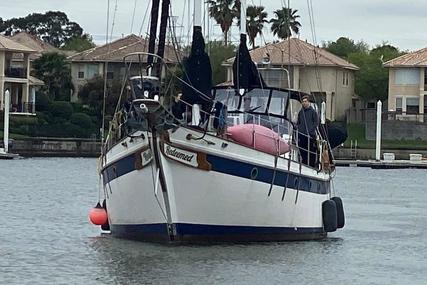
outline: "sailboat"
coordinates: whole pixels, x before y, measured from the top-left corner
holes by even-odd
[[[130,97],[114,117],[100,157],[100,174],[105,201],[97,207],[104,209],[106,217],[98,223],[117,237],[158,242],[244,242],[302,240],[320,239],[344,226],[344,213],[341,199],[333,196],[332,180],[335,170],[332,163],[330,146],[321,125],[317,129],[316,163],[303,164],[296,136],[300,135],[292,120],[301,108],[300,99],[304,94],[296,90],[276,88],[266,86],[250,57],[246,44],[246,31],[241,28],[240,43],[234,63],[234,85],[212,87],[210,60],[205,52],[201,24],[201,0],[195,0],[193,39],[190,54],[184,63],[183,78],[173,78],[182,84],[182,94],[171,96],[161,92],[165,85],[158,76],[169,69],[164,63],[161,52],[156,54],[151,48],[148,53],[133,53],[124,60],[131,65],[136,60],[146,59],[157,75],[130,75],[125,90],[130,90]],[[242,8],[241,27],[246,27],[246,1],[241,1]],[[166,25],[164,19],[167,14],[169,1],[164,0],[161,25]],[[159,44],[162,44],[162,30],[161,26]],[[152,20],[154,10],[158,9],[153,1]],[[150,31],[150,41],[156,39]]]
[[[14,159],[19,157],[19,155],[18,154],[14,154],[9,152],[9,122],[10,94],[9,90],[6,90],[5,93],[4,118],[3,139],[3,146],[0,150],[0,159]]]

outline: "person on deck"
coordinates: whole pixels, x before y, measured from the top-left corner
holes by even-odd
[[[301,100],[302,106],[303,108],[299,111],[298,116],[297,124],[298,136],[298,144],[302,161],[302,163],[314,167],[316,166],[317,147],[316,146],[316,129],[319,124],[319,119],[317,114],[315,110],[310,106],[310,102],[308,96],[303,96]]]

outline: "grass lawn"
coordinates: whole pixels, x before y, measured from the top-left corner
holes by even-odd
[[[343,146],[350,148],[352,139],[353,141],[357,140],[357,148],[375,148],[375,140],[365,140],[365,124],[347,124],[348,137]],[[382,140],[381,148],[386,149],[403,149],[418,150],[422,150],[427,149],[427,141],[419,140]]]
[[[28,138],[28,136],[22,135],[21,134],[17,134],[9,133],[9,139],[15,139]],[[0,138],[2,142],[3,140],[3,131],[0,131]]]

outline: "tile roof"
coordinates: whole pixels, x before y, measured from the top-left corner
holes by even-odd
[[[8,38],[0,35],[0,50],[3,51],[15,52],[26,53],[33,53],[36,51],[24,45],[23,45]]]
[[[310,44],[297,38],[290,38],[280,42],[267,44],[266,46],[256,48],[250,51],[250,54],[253,61],[257,63],[263,63],[269,53],[269,63],[272,65],[285,65],[316,66],[329,66],[340,67],[352,70],[358,70],[358,67],[335,55],[323,49]],[[234,57],[226,60],[225,64],[228,65],[234,61]],[[290,56],[288,55],[290,50]]]
[[[107,44],[84,51],[68,57],[69,60],[73,62],[103,62],[107,61],[112,62],[122,62],[125,55],[136,52],[148,52],[148,40],[138,36],[131,34],[131,35],[124,37]],[[164,58],[165,58],[167,62],[173,63],[177,61],[175,52],[172,46],[166,45]]]
[[[25,32],[20,32],[10,37],[10,39],[27,47],[35,51],[35,53],[30,56],[30,59],[33,60],[39,57],[44,53],[53,52],[58,52],[60,53],[61,51],[55,47],[43,41],[36,36],[29,34]]]
[[[411,52],[396,58],[388,61],[383,64],[384,67],[427,67],[427,48],[425,48],[412,52]]]
[[[43,86],[44,84],[45,83],[41,80],[35,77],[31,76],[28,77],[30,85],[37,86]]]

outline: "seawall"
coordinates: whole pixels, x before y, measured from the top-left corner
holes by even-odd
[[[14,140],[13,141],[9,151],[25,157],[59,157],[98,157],[100,154],[101,143],[99,140],[87,139],[63,138],[28,138],[24,139]]]
[[[65,138],[28,138],[24,139],[14,140],[9,151],[25,157],[96,157],[100,156],[101,143],[99,140],[87,139]],[[338,148],[333,151],[335,159],[358,159],[362,160],[375,159],[375,149],[359,149],[355,152],[348,148]],[[423,157],[427,157],[427,149],[423,150],[381,149],[381,160],[383,157],[383,153],[386,152],[395,154],[395,158],[404,160],[409,159],[409,154],[414,153],[420,153]]]
[[[355,159],[364,160],[375,159],[376,153],[376,149],[357,149],[355,152],[348,148],[338,148],[333,151],[334,159]],[[380,158],[383,159],[383,153],[395,153],[395,159],[400,160],[409,160],[409,154],[422,154],[423,157],[427,157],[427,149],[421,150],[417,150],[395,149],[381,149],[381,154]]]

